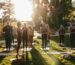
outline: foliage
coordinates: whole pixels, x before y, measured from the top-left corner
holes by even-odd
[[[53,26],[53,27],[58,29],[60,25],[60,24],[64,24],[62,25],[66,24],[66,20],[68,23],[69,19],[66,18],[69,14],[71,11],[72,7],[71,0],[63,0],[57,1],[59,0],[52,0],[54,1],[50,0],[52,1],[50,6],[51,10],[51,13],[49,19],[49,24]]]
[[[65,51],[65,52],[68,52],[68,51],[71,52],[71,51],[75,51],[68,48],[67,48],[64,49],[64,47],[61,47],[58,45],[58,39],[60,38],[56,36],[56,37],[53,37],[53,38],[51,37],[51,40],[50,40],[50,47],[51,49],[46,51],[45,50],[42,50],[40,49],[41,48],[41,39],[35,39],[40,42],[39,43],[37,43],[33,46],[33,49],[30,52],[28,52],[28,58],[29,58],[29,60],[31,60],[31,63],[29,62],[29,65],[74,65],[75,64],[75,61],[74,60],[75,60],[75,54],[71,54],[72,57],[72,59],[66,59],[61,57],[62,56],[62,54],[47,54],[47,52],[59,52],[59,51],[64,52]],[[9,56],[8,54],[7,56],[0,56],[0,65],[22,65],[22,64],[18,64],[16,63],[16,64],[13,64],[12,61],[9,60],[16,57],[15,56]],[[69,41],[68,37],[66,39],[67,42],[64,43],[68,43]],[[0,48],[0,52],[3,52],[3,48]],[[15,53],[15,50],[11,51],[10,53]],[[2,44],[4,45],[5,44],[0,42],[0,46]],[[21,61],[17,63],[20,63]],[[44,53],[46,53],[44,54]],[[10,62],[9,61],[10,61]],[[23,65],[24,65],[24,64]],[[27,65],[27,64],[26,65]]]
[[[36,21],[33,21],[37,24],[36,25],[36,26],[40,26],[40,25],[36,23],[38,23],[40,22],[41,25],[41,19],[42,20],[46,23],[48,23],[50,27],[54,29],[58,29],[60,25],[61,24],[65,25],[65,23],[66,25],[69,20],[70,22],[73,17],[71,14],[73,12],[72,7],[72,5],[71,0],[59,0],[61,1],[57,0],[51,0],[50,2],[47,0],[43,0],[41,1],[43,2],[39,2],[42,0],[38,0],[39,1],[35,0],[37,4],[36,3],[37,7],[35,9],[37,10],[35,12],[36,16],[35,14],[33,19]],[[44,9],[41,8],[44,7],[46,6],[46,8]],[[44,3],[45,6],[43,6]],[[39,22],[37,21],[39,20]]]

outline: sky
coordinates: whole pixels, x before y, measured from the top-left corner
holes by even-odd
[[[32,19],[33,7],[33,6],[32,2],[28,0],[11,0],[14,5],[14,7],[15,15],[14,15],[16,19],[26,21],[30,20],[29,21],[33,20]]]
[[[33,0],[11,0],[11,1],[14,5],[14,10],[15,14],[14,17],[19,20],[27,21],[30,20],[28,21],[32,20],[33,9],[33,5],[31,1]],[[0,9],[0,18],[2,18],[3,14],[2,14],[4,10]],[[73,4],[74,8],[75,6],[75,0],[72,0]],[[0,2],[4,2],[6,0],[0,0]]]
[[[26,21],[31,21],[32,19],[33,9],[33,5],[31,0],[11,0],[11,3],[14,4],[14,16],[17,20]],[[0,15],[2,15],[1,13],[3,12],[1,11],[0,10]],[[2,3],[3,1],[4,0],[0,0]],[[2,16],[0,16],[1,19]]]
[[[73,3],[72,6],[75,7],[75,0],[72,0]]]

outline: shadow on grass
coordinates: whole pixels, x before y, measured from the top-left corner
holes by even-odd
[[[30,62],[28,55],[28,51],[26,56],[25,54],[25,58],[17,59],[12,61],[11,65],[31,65],[31,60]],[[26,59],[27,57],[27,61]]]
[[[71,47],[72,45],[70,43],[70,39],[68,35],[66,35],[64,41],[63,45],[59,45],[59,36],[52,37],[51,40],[55,42],[56,46],[57,45],[59,46],[57,47],[53,45],[55,44],[51,43],[53,46],[51,47],[55,50],[63,52],[61,51],[66,50],[67,47]],[[59,49],[59,47],[60,47],[60,48]]]
[[[64,41],[64,45],[70,47],[70,40],[69,35],[65,35]],[[56,37],[52,37],[51,40],[53,40],[58,43],[59,43],[59,36],[54,36]]]
[[[69,57],[71,58],[66,58],[66,60],[68,60],[75,64],[75,56],[70,55]]]
[[[19,59],[17,60],[13,60],[11,65],[25,65],[25,61],[23,59]]]
[[[8,53],[8,51],[2,51],[2,52],[0,52],[1,55],[0,55],[0,63],[1,63],[1,61],[6,57],[6,55],[4,55],[5,53]],[[3,55],[2,55],[3,54]]]
[[[55,63],[57,65],[65,65],[65,64],[61,62],[58,58],[53,55],[53,54],[47,54],[48,55],[49,55],[50,59],[51,57],[52,59]],[[45,52],[46,53],[48,51],[44,50]]]
[[[63,63],[57,58],[53,55],[51,53],[50,55],[48,54],[51,59],[52,57],[52,61],[53,59],[56,65],[66,65]]]
[[[47,65],[46,60],[47,59],[44,59],[38,51],[38,50],[33,47],[32,51],[31,52],[32,57],[33,65]]]

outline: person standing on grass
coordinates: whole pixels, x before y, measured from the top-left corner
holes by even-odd
[[[21,23],[19,21],[17,24],[17,43],[18,41],[17,49],[17,53],[16,58],[18,58],[19,51],[22,39],[22,34]]]
[[[61,23],[59,30],[59,41],[61,46],[63,46],[64,41],[65,31],[64,27]]]
[[[16,35],[16,33],[17,31],[15,26],[13,26],[13,31],[12,42],[14,46]]]
[[[71,24],[70,27],[70,43],[71,41],[70,46],[73,48],[75,48],[75,26]]]
[[[4,25],[3,32],[5,40],[6,46],[7,51],[10,51],[12,40],[12,27],[8,21],[5,27]]]
[[[22,29],[22,35],[23,47],[23,54],[24,52],[24,48],[27,44],[27,28],[25,22]]]
[[[47,44],[47,27],[45,23],[43,23],[41,28],[42,38],[42,48],[46,48]]]
[[[31,26],[29,26],[28,29],[28,43],[30,49],[32,47],[33,37],[33,30]]]
[[[47,26],[47,47],[50,43],[50,38],[51,32],[50,28],[48,24],[46,24]]]

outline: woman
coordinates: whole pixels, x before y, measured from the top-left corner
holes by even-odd
[[[28,44],[30,48],[32,47],[33,37],[33,30],[31,26],[29,26],[28,29]]]
[[[61,23],[59,30],[59,32],[60,44],[61,45],[63,46],[64,41],[65,31],[64,27]]]
[[[18,29],[17,27],[17,43],[18,41],[17,49],[17,53],[16,58],[18,58],[18,55],[21,43],[22,39],[22,34],[21,23],[19,21],[17,24]]]
[[[27,28],[25,22],[22,29],[22,35],[23,47],[23,54],[24,52],[24,47],[26,46],[27,48]]]

